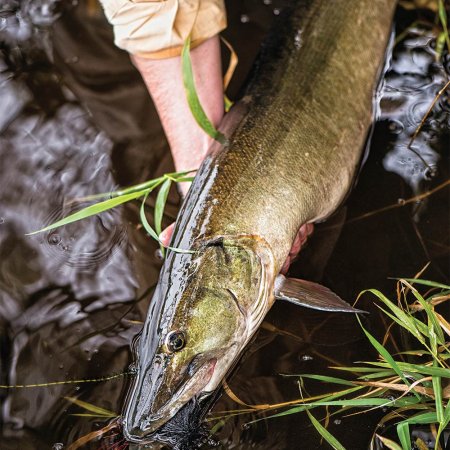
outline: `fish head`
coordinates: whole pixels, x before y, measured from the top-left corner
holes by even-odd
[[[143,442],[177,413],[187,403],[193,399],[200,400],[215,391],[227,373],[233,366],[249,340],[260,324],[271,304],[273,277],[268,276],[273,265],[269,251],[261,252],[256,242],[248,236],[230,239],[222,238],[206,242],[196,256],[172,255],[167,259],[148,313],[138,348],[138,369],[135,384],[127,403],[124,418],[124,434],[129,441]]]

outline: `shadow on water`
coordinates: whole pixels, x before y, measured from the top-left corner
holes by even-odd
[[[171,170],[172,164],[157,116],[140,78],[124,53],[113,47],[111,31],[95,1],[11,0],[0,4],[0,353],[0,385],[45,383],[50,381],[94,379],[126,370],[132,360],[130,345],[146,313],[149,292],[156,282],[161,263],[155,256],[156,245],[139,229],[137,206],[133,205],[44,234],[29,237],[24,235],[72,211],[74,199],[145,180]],[[446,69],[436,61],[433,34],[416,28],[396,47],[381,94],[381,112],[376,124],[370,154],[346,207],[332,220],[320,225],[291,271],[294,275],[321,281],[350,301],[362,289],[374,287],[391,294],[395,284],[387,277],[412,276],[430,261],[425,278],[449,282],[448,188],[414,204],[402,206],[402,200],[425,193],[449,179],[450,107],[448,90],[440,99],[410,150],[409,140],[436,94],[448,78],[450,59],[445,56]],[[351,364],[371,352],[353,317],[303,310],[289,304],[275,305],[240,365],[228,381],[231,391],[246,404],[276,403],[299,397],[298,385],[278,374],[292,373],[326,373],[328,365]],[[108,423],[96,418],[72,416],[83,411],[63,397],[76,397],[120,414],[128,379],[119,377],[107,382],[58,385],[41,388],[0,390],[2,432],[1,449],[63,449],[80,437]],[[216,435],[218,449],[307,449],[321,447],[318,436],[303,414],[243,426],[260,414],[248,414],[227,419]],[[234,97],[250,69],[260,43],[285,1],[229,1],[230,26],[225,34],[240,54],[240,64],[229,91]],[[330,424],[330,430],[349,449],[366,449],[377,412],[339,419]],[[242,407],[223,394],[208,417],[214,424],[218,413]],[[398,11],[396,23],[400,31],[427,11]],[[119,435],[91,443],[83,448],[125,448]],[[368,298],[359,306],[372,312],[366,323],[377,334],[378,314]],[[175,217],[179,200],[173,191],[169,199],[166,225]],[[360,216],[391,204],[400,206],[366,218]]]

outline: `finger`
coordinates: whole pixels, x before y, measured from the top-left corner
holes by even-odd
[[[169,245],[173,232],[175,224],[176,223],[172,223],[160,233],[159,238],[163,246],[167,247]]]

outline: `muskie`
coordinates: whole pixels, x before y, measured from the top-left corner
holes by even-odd
[[[354,311],[349,305],[326,288],[310,282],[285,278],[279,272],[301,225],[323,220],[335,211],[351,188],[372,119],[373,100],[380,68],[383,62],[395,4],[395,0],[311,0],[287,14],[283,27],[272,39],[256,68],[255,76],[244,97],[226,116],[221,128],[228,138],[227,145],[214,144],[200,169],[178,216],[171,246],[194,253],[168,252],[148,313],[138,347],[138,373],[124,414],[124,434],[130,441],[142,442],[171,418],[191,399],[204,397],[215,390],[238,358],[277,298],[319,309],[334,311]]]

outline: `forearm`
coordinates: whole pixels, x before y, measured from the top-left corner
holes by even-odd
[[[182,76],[181,57],[154,60],[136,56],[132,56],[133,61],[140,72],[154,101],[170,146],[177,171],[189,170],[198,168],[203,160],[211,143],[211,139],[197,124],[189,108],[183,83]],[[191,58],[195,83],[200,102],[209,120],[217,127],[222,118],[224,112],[223,91],[219,37],[215,36],[207,40],[191,51]],[[187,190],[186,184],[183,188],[185,194]]]

